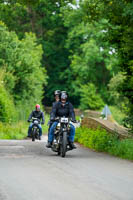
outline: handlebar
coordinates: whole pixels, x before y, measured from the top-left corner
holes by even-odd
[[[62,118],[68,118],[69,120],[70,121],[74,123],[78,123],[77,122],[76,120],[72,120],[71,118],[67,117],[57,117],[53,119],[50,119],[50,121],[54,121],[52,122],[57,121],[58,121]]]
[[[28,120],[28,122],[32,122],[36,120],[40,123],[40,120],[37,118],[32,117],[32,119],[30,120]]]

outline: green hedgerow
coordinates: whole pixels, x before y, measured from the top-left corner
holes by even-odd
[[[77,141],[87,147],[94,149],[98,151],[104,151],[108,148],[109,144],[110,140],[111,142],[111,137],[107,132],[106,130],[102,130],[100,129],[94,130],[83,127],[85,128],[83,128],[79,127],[81,128],[76,129],[76,141]]]
[[[26,137],[27,133],[27,123],[25,122],[21,122],[21,121],[17,123],[14,123],[10,124],[0,123],[0,139],[22,139]]]
[[[112,155],[113,155],[126,159],[133,160],[133,139],[126,139],[120,140],[115,133],[114,135],[108,133],[106,130],[102,129],[100,129],[94,130],[83,127],[81,127],[76,129],[75,141],[76,141],[85,146],[100,152],[107,152]]]
[[[113,155],[118,156],[122,158],[129,159],[129,160],[133,160],[133,139],[126,139],[122,140],[118,140],[114,141],[114,143],[110,149],[108,149],[108,152]]]
[[[16,115],[14,103],[12,98],[9,94],[4,84],[3,78],[4,74],[4,71],[0,70],[0,121],[2,122],[6,122],[11,123],[9,122],[15,121]]]

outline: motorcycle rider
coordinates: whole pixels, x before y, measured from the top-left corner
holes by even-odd
[[[55,102],[53,102],[52,107],[58,102],[60,101],[60,97],[61,91],[59,90],[55,90],[54,94]]]
[[[40,105],[38,104],[36,104],[35,109],[36,110],[32,111],[27,121],[30,122],[31,118],[33,117],[34,118],[38,118],[36,119],[42,120],[41,124],[40,124],[38,124],[39,134],[39,140],[41,140],[42,133],[42,129],[41,125],[42,124],[44,124],[45,123],[44,114],[40,109]],[[31,134],[33,123],[31,123],[28,129],[28,136],[26,137],[31,137]]]
[[[50,129],[48,137],[48,144],[45,146],[49,148],[51,147],[54,135],[54,130],[56,127],[58,122],[53,120],[57,117],[70,117],[72,118],[72,122],[76,122],[75,117],[75,115],[73,107],[71,103],[67,101],[67,95],[65,91],[63,91],[60,96],[61,100],[58,103],[54,104],[51,114],[51,121],[54,121]],[[69,141],[69,145],[72,149],[75,148],[76,148],[74,144],[75,128],[71,123],[70,125],[70,132]]]
[[[60,97],[60,95],[61,91],[59,90],[55,90],[54,93],[55,102],[52,103],[52,110],[53,108],[58,101],[59,103]],[[48,134],[49,136],[49,131],[51,126],[53,122],[53,121],[50,120],[48,123],[49,126],[48,130]],[[51,110],[51,112],[52,112],[52,111]]]

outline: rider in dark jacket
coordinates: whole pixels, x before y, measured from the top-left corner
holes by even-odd
[[[55,102],[52,103],[52,110],[53,108],[54,107],[56,103],[60,101],[60,95],[61,91],[60,90],[56,90],[55,92],[54,90],[54,94]],[[51,126],[53,122],[53,121],[50,120],[48,123],[49,127],[48,129],[48,133],[49,135],[49,131]],[[50,116],[52,112],[53,111],[51,111]]]
[[[71,103],[66,101],[67,99],[67,94],[64,92],[62,92],[61,95],[61,101],[60,101],[53,106],[50,118],[52,122],[57,117],[68,117],[72,118],[72,121],[75,122],[76,122],[75,117],[75,115],[73,107]],[[50,148],[52,144],[54,133],[54,129],[56,128],[57,122],[53,122],[53,123],[50,129],[48,137],[48,142],[47,147]],[[75,127],[71,124],[70,123],[71,128],[70,126],[70,132],[69,143],[70,147],[75,148],[75,145],[73,144],[74,140],[75,132]]]
[[[40,105],[38,103],[35,107],[36,110],[32,111],[27,121],[28,121],[29,123],[32,118],[33,116],[33,118],[37,118],[41,121],[42,119],[42,123],[38,125],[39,131],[39,139],[41,139],[42,133],[42,129],[41,124],[42,124],[44,124],[45,123],[44,114],[40,109]],[[31,123],[28,130],[28,137],[31,137],[31,134],[33,123]]]
[[[52,107],[54,107],[55,104],[60,101],[60,97],[61,91],[60,90],[56,90],[54,93],[55,102],[52,103]]]
[[[64,117],[62,116],[67,117],[71,117],[73,122],[74,120],[75,122],[75,115],[73,107],[71,103],[69,102],[65,102],[64,106],[62,102],[57,102],[59,103],[56,103],[53,107],[51,114],[51,120],[55,119],[58,115],[58,117]]]

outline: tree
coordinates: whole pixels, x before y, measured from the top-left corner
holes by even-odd
[[[4,122],[8,122],[8,123],[16,120],[17,114],[16,116],[15,108],[12,96],[9,94],[5,87],[4,81],[5,71],[1,69],[0,70],[0,121]]]
[[[84,110],[86,109],[97,110],[98,110],[104,106],[104,103],[102,99],[99,94],[97,94],[96,88],[94,84],[90,83],[89,83],[85,85],[82,85],[80,90],[81,94],[80,108]]]
[[[132,1],[130,0],[121,0],[117,1],[113,0],[112,1],[104,0],[106,1],[88,0],[84,0],[86,1],[81,1],[81,5],[86,5],[83,3],[88,3],[89,5],[91,4],[93,8],[91,9],[94,11],[92,17],[96,19],[103,18],[108,20],[109,24],[107,27],[108,32],[106,40],[107,39],[111,45],[115,45],[118,53],[119,63],[119,70],[123,72],[125,72],[126,76],[124,83],[123,81],[123,86],[121,90],[123,93],[123,97],[124,97],[128,98],[128,102],[129,102],[127,107],[128,111],[127,115],[129,116],[129,121],[127,117],[127,119],[133,130],[133,122],[132,118],[133,112],[133,103],[132,105],[133,99],[133,83],[132,79],[133,75],[132,65],[133,61],[132,55],[133,43],[133,10]],[[95,6],[92,2],[93,2],[97,3],[96,4]]]
[[[7,88],[9,92],[13,97],[15,101],[16,104],[19,100],[19,102],[23,102],[23,104],[29,101],[33,103],[41,101],[43,93],[43,85],[46,85],[46,81],[47,77],[45,68],[41,66],[42,50],[42,49],[41,45],[37,45],[36,40],[36,38],[34,34],[30,33],[25,34],[25,38],[21,39],[20,41],[15,33],[16,32],[9,32],[6,26],[1,22],[0,23],[0,68],[5,70],[6,71],[5,80],[4,78],[6,88]]]
[[[111,45],[106,39],[108,33],[107,31],[108,21],[104,19],[101,19],[97,22],[90,19],[91,15],[83,10],[86,8],[82,5],[79,9],[73,9],[69,7],[63,10],[64,16],[64,23],[68,30],[68,34],[66,42],[66,47],[68,50],[70,55],[69,58],[71,63],[70,66],[70,70],[68,74],[72,83],[70,87],[71,94],[77,96],[76,101],[80,99],[80,86],[81,84],[85,85],[89,82],[94,84],[96,86],[97,90],[104,100],[109,103],[108,92],[108,84],[112,76],[118,72],[117,65],[118,67],[118,56],[114,45]]]
[[[124,82],[126,78],[126,74],[121,72],[117,73],[115,76],[114,75],[111,79],[108,85],[109,86],[110,96],[110,97],[113,103],[114,102],[120,109],[122,106],[122,104],[124,104],[127,98],[123,97],[122,91],[122,87]]]
[[[53,91],[56,89],[64,89],[68,87],[66,83],[67,77],[62,76],[62,72],[66,70],[69,65],[68,51],[65,47],[65,40],[67,33],[67,28],[65,28],[63,22],[60,10],[61,8],[66,6],[67,4],[72,2],[72,0],[60,0],[56,1],[52,0],[49,1],[45,0],[33,1],[25,1],[14,0],[13,2],[7,1],[10,3],[6,4],[0,3],[0,19],[4,21],[4,22],[9,28],[9,30],[14,30],[17,34],[21,40],[24,36],[24,32],[31,32],[31,31],[35,33],[38,39],[38,43],[41,44],[44,52],[43,55],[42,63],[45,67],[47,71],[48,77],[49,75],[48,84],[46,88],[45,87],[46,92],[45,99],[45,103],[50,105],[53,100]]]

